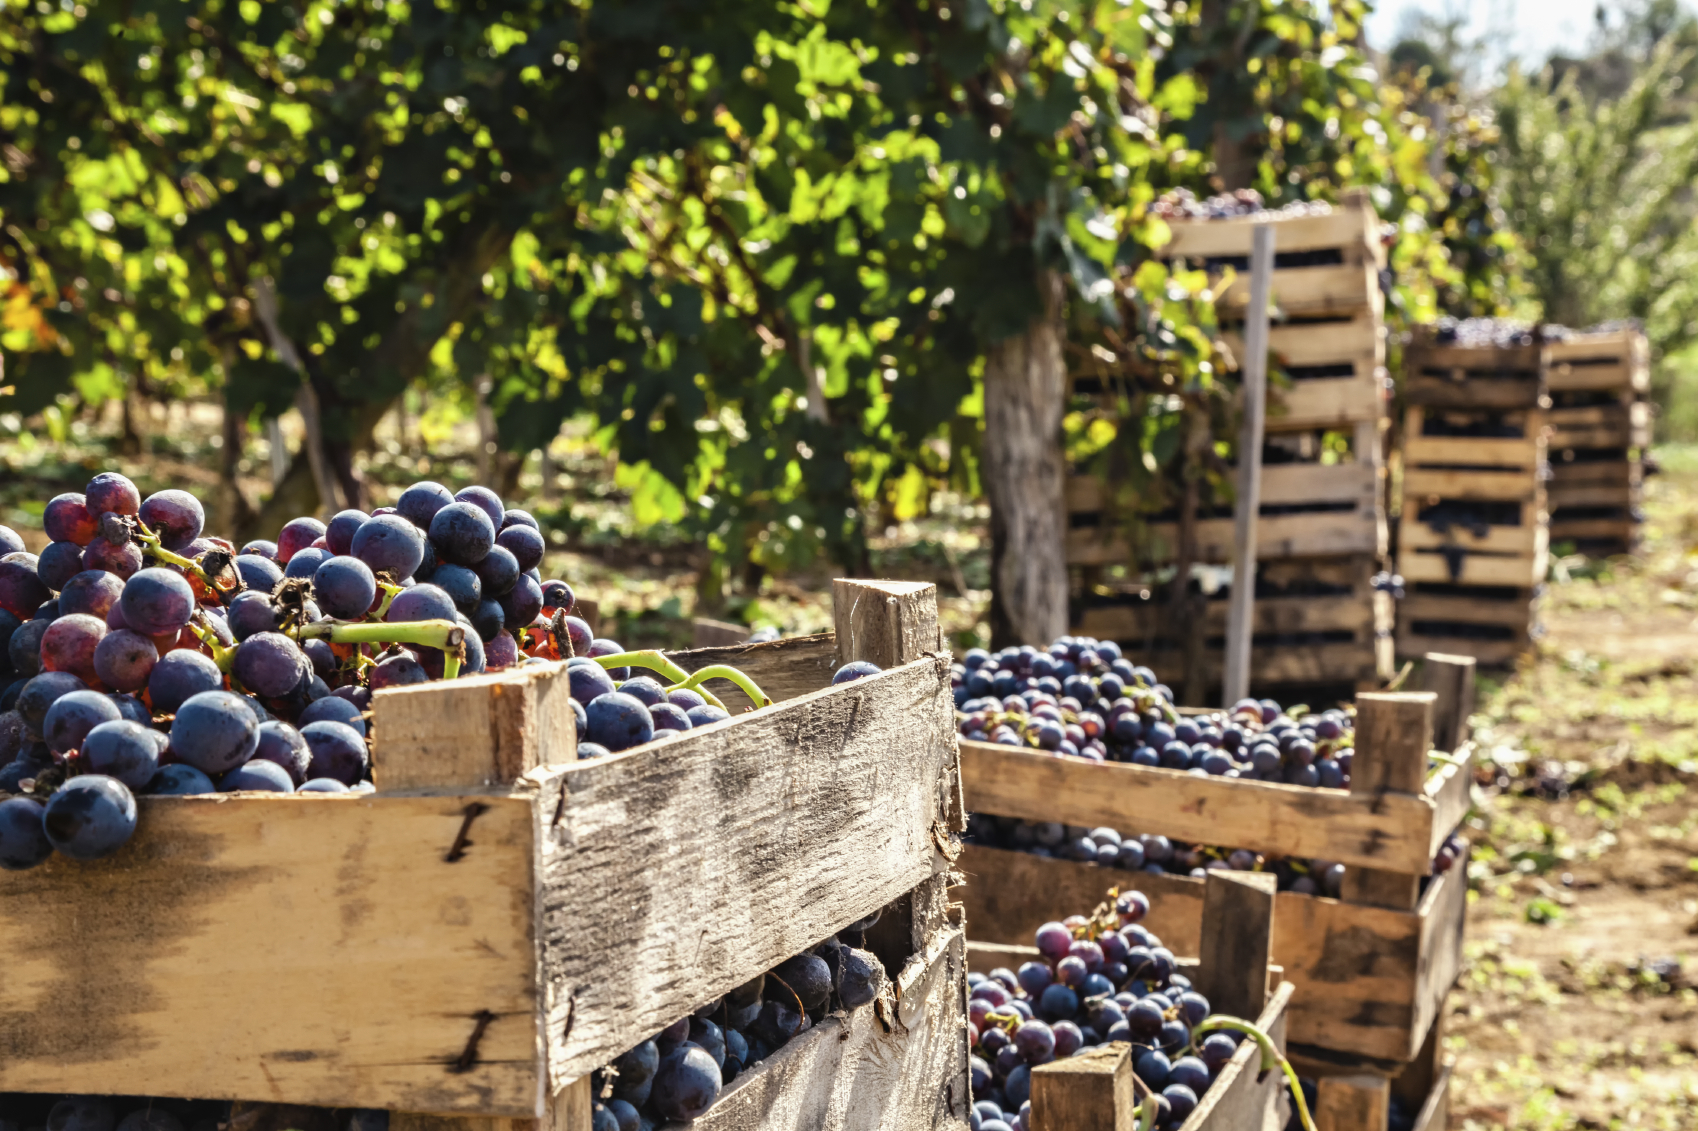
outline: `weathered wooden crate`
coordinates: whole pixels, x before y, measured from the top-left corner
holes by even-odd
[[[1388,543],[1380,466],[1373,462],[1264,464],[1257,532],[1258,559],[1385,554]],[[1146,522],[1131,530],[1118,527],[1108,506],[1102,481],[1092,474],[1073,474],[1065,484],[1069,521],[1066,554],[1070,566],[1097,566],[1134,562],[1149,566],[1173,561],[1180,533],[1175,520]],[[1225,563],[1233,557],[1234,519],[1229,515],[1196,521],[1197,561]]]
[[[1643,331],[1627,329],[1602,333],[1578,334],[1564,340],[1547,342],[1543,350],[1549,390],[1553,393],[1589,390],[1629,390],[1641,394],[1649,391],[1650,355],[1648,339]]]
[[[1368,555],[1279,559],[1259,564],[1257,597],[1253,609],[1252,683],[1256,688],[1295,684],[1368,684],[1391,675],[1391,639],[1395,615],[1391,595],[1372,586],[1379,560]],[[1087,593],[1074,624],[1075,633],[1118,641],[1130,660],[1167,673],[1182,670],[1186,642],[1173,635],[1169,605],[1160,589],[1124,586],[1111,593]],[[1187,627],[1203,637],[1205,679],[1217,683],[1224,668],[1225,634],[1231,586],[1224,586],[1206,598],[1202,622]]]
[[[1413,1117],[1412,1131],[1443,1131],[1447,1125],[1452,1064],[1443,1051],[1444,1014],[1441,1010],[1431,1026],[1425,1043],[1412,1061],[1400,1065],[1294,1044],[1288,1048],[1287,1056],[1301,1076],[1315,1081],[1317,1094],[1314,1115],[1317,1131],[1388,1131],[1391,1104],[1395,1098]]]
[[[1472,696],[1473,659],[1434,656],[1425,667],[1430,684],[1445,693],[1359,694],[1357,744],[1350,792],[1215,777],[1116,763],[1099,764],[1006,746],[961,742],[963,781],[970,811],[1029,820],[1109,827],[1285,856],[1325,859],[1347,865],[1342,901],[1284,893],[1276,898],[1274,959],[1299,988],[1290,1023],[1293,1040],[1400,1062],[1414,1056],[1457,972],[1465,906],[1465,866],[1436,877],[1421,893],[1420,878],[1432,874],[1433,857],[1470,808],[1471,750],[1463,743]],[[969,844],[961,857],[969,932],[976,941],[1020,941],[1086,892],[1117,881],[1145,892],[1152,900],[1151,928],[1178,953],[1190,948],[1201,921],[1201,880],[1122,872]],[[1427,774],[1428,751],[1434,747],[1461,755]],[[1436,705],[1440,737],[1431,740]]]
[[[1548,444],[1550,450],[1646,447],[1650,441],[1650,405],[1642,400],[1566,407],[1555,406],[1545,412],[1550,429]]]
[[[1540,611],[1543,589],[1508,586],[1461,586],[1437,582],[1408,583],[1405,597],[1398,603],[1397,656],[1414,659],[1433,651],[1473,656],[1480,664],[1506,666],[1531,649],[1540,634]]]
[[[1535,409],[1540,407],[1547,393],[1542,351],[1538,344],[1515,347],[1468,346],[1437,342],[1425,331],[1417,331],[1403,349],[1404,395],[1409,404],[1432,407],[1480,409]]]
[[[570,1131],[588,1129],[588,1074],[683,1014],[882,907],[895,991],[880,1035],[859,1014],[831,1027],[833,1045],[812,1034],[733,1085],[741,1110],[826,1111],[845,1087],[887,1093],[897,1067],[927,1073],[888,1098],[890,1118],[852,1126],[948,1126],[966,1098],[964,971],[941,896],[952,830],[963,827],[947,657],[939,656],[932,586],[837,582],[838,651],[830,636],[675,656],[688,669],[732,656],[780,704],[607,758],[578,762],[563,664],[388,691],[373,696],[376,794],[140,798],[141,824],[130,846],[98,864],[54,860],[32,872],[0,874],[0,929],[10,960],[0,1031],[0,1090],[169,1095],[504,1118]],[[825,687],[837,661],[870,658],[888,670],[848,685]],[[842,1081],[819,1081],[810,1064],[847,1065]],[[910,1099],[929,1096],[930,1123]]]
[[[1284,1052],[1294,988],[1269,961],[1275,917],[1272,876],[1222,871],[1198,883],[1203,923],[1189,952],[1200,957],[1176,962],[1218,1013],[1253,1021]],[[1143,1092],[1134,1082],[1132,1046],[1125,1042],[1113,1042],[1032,1070],[1031,1131],[1114,1131],[1134,1125]],[[1288,1115],[1284,1076],[1278,1073],[1260,1074],[1259,1051],[1246,1040],[1178,1131],[1238,1131],[1282,1128]],[[988,944],[975,941],[968,946],[969,967],[984,973],[1003,965],[1011,969],[1037,958],[1035,946]],[[1102,902],[1109,885],[1105,883],[1074,908],[1082,913]]]

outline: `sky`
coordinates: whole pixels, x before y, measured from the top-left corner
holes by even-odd
[[[1469,14],[1469,33],[1474,36],[1484,36],[1500,64],[1512,56],[1533,64],[1540,64],[1554,51],[1583,54],[1594,31],[1593,14],[1600,0],[1378,0],[1368,23],[1368,39],[1373,46],[1382,50],[1391,47],[1409,14],[1423,12],[1438,15],[1457,12]],[[1614,0],[1604,0],[1606,10],[1618,7]]]

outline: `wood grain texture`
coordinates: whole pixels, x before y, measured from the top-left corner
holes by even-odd
[[[531,805],[521,798],[485,796],[231,796],[139,799],[139,829],[130,844],[105,861],[78,864],[59,857],[32,871],[0,873],[0,943],[8,957],[8,975],[0,989],[0,1090],[175,1095],[331,1106],[534,1115],[541,1095],[541,1046],[536,1022]],[[484,806],[462,859],[445,862],[472,803]],[[468,1072],[452,1071],[485,1012],[491,1015]]]
[[[1448,1123],[1450,1084],[1454,1067],[1448,1064],[1443,1067],[1438,1079],[1418,1113],[1412,1131],[1445,1131]]]
[[[1199,955],[1200,979],[1197,986],[1216,1012],[1245,1018],[1256,1015],[1267,1001],[1267,970],[1271,955],[1277,877],[1268,873],[1213,871],[1205,879]]]
[[[833,581],[833,601],[838,665],[864,659],[885,668],[915,660],[925,653],[938,651],[936,586],[931,583],[837,579]]]
[[[1227,1065],[1222,1067],[1215,1081],[1201,1099],[1197,1109],[1182,1126],[1181,1131],[1235,1131],[1265,1128],[1270,1114],[1278,1115],[1286,1111],[1287,1083],[1282,1072],[1273,1071],[1260,1078],[1260,1054],[1253,1041],[1244,1041]],[[1285,1049],[1291,1007],[1295,999],[1295,987],[1282,983],[1267,998],[1265,1006],[1254,1015],[1258,1027],[1268,1034],[1278,1049]],[[1278,1119],[1273,1126],[1285,1127],[1284,1119]],[[1207,975],[1204,967],[1198,973]]]
[[[593,1131],[593,1098],[591,1092],[591,1078],[585,1076],[551,1097],[542,1116],[538,1118],[516,1118],[440,1115],[404,1112],[390,1112],[388,1131]],[[255,1129],[251,1131],[314,1131],[293,1121],[278,1124],[275,1128]],[[249,1129],[232,1126],[229,1131],[249,1131]]]
[[[1131,1131],[1137,1126],[1136,1109],[1138,1102],[1130,1043],[1118,1041],[1084,1050],[1077,1055],[1038,1066],[1031,1072],[1031,1131]]]
[[[373,780],[383,792],[464,791],[512,781],[536,766],[568,763],[575,758],[575,727],[565,663],[552,663],[490,674],[381,690],[372,697],[373,731]]]
[[[1405,693],[1362,693],[1356,697],[1357,718],[1350,790],[1352,796],[1375,802],[1391,793],[1424,794],[1435,696],[1431,691]],[[1342,895],[1346,901],[1400,909],[1413,909],[1419,894],[1419,873],[1398,869],[1350,867],[1345,872]]]
[[[964,1009],[966,965],[964,938],[958,929],[940,933],[927,953],[914,959],[915,976],[903,980],[913,987],[902,1004],[887,1003],[883,1011],[892,1021],[881,1020],[879,1006],[833,1015],[734,1082],[707,1113],[689,1124],[666,1124],[667,1128],[701,1131],[915,1131],[963,1128],[970,1106]]]
[[[1415,1056],[1442,1010],[1461,969],[1467,906],[1467,872],[1469,852],[1467,847],[1452,868],[1429,887],[1423,898],[1419,913],[1421,927],[1415,985],[1416,998],[1412,1029],[1412,1042],[1404,1058]]]
[[[1116,763],[1099,764],[1011,747],[961,741],[962,778],[970,811],[1040,821],[1134,829],[1201,843],[1219,843],[1227,829],[1234,847],[1426,874],[1429,868],[1433,803],[1418,794],[1390,793],[1368,797],[1338,791],[1224,778],[1205,778],[1171,770]]]
[[[1470,720],[1475,704],[1475,676],[1476,660],[1472,657],[1433,652],[1423,656],[1422,689],[1435,695],[1432,718],[1433,748],[1447,753],[1458,750],[1470,737]]]
[[[692,673],[710,665],[726,664],[738,668],[772,699],[783,702],[827,687],[837,666],[834,662],[836,645],[834,633],[822,633],[768,642],[695,649],[667,653],[668,657],[686,671]],[[709,687],[736,716],[753,705],[731,682],[719,680],[710,682]]]
[[[554,1088],[594,1069],[689,1011],[908,892],[936,871],[947,795],[955,786],[953,704],[945,662],[924,660],[621,754],[535,774],[541,857],[545,1026]],[[622,976],[607,975],[614,955]]]
[[[1317,1100],[1314,1114],[1317,1131],[1386,1131],[1389,1106],[1389,1083],[1385,1077],[1365,1074],[1322,1077],[1317,1083]]]
[[[699,617],[692,620],[692,648],[736,646],[747,642],[752,630],[745,625]]]

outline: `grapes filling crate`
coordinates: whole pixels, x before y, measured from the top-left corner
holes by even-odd
[[[381,691],[373,697],[375,794],[142,796],[139,832],[125,849],[92,864],[56,859],[32,871],[0,874],[0,930],[11,958],[0,1029],[0,1091],[165,1095],[395,1111],[395,1126],[426,1126],[445,1116],[542,1122],[555,1131],[589,1131],[591,1073],[673,1022],[848,926],[879,916],[863,937],[890,975],[875,1005],[824,1019],[735,1080],[696,1126],[953,1127],[967,1104],[964,937],[944,898],[962,810],[947,661],[940,654],[932,585],[837,581],[835,635],[671,654],[688,671],[732,660],[777,704],[594,761],[577,761],[569,685],[562,663]],[[828,687],[838,664],[869,660],[884,671]]]
[[[1273,629],[1259,611],[1251,678],[1257,688],[1300,685],[1365,685],[1391,673],[1391,618],[1371,583],[1388,548],[1381,445],[1386,423],[1381,273],[1385,265],[1377,217],[1359,192],[1329,211],[1268,212],[1228,218],[1172,220],[1173,237],[1161,254],[1207,269],[1223,287],[1218,301],[1224,321],[1242,320],[1248,300],[1248,260],[1254,229],[1265,222],[1276,229],[1272,291],[1277,310],[1268,345],[1279,364],[1270,383],[1256,541],[1260,569],[1286,563],[1306,578],[1324,579],[1324,592],[1268,595],[1285,606],[1274,619],[1303,627]],[[1067,562],[1077,577],[1074,632],[1115,639],[1139,662],[1180,671],[1174,658],[1185,649],[1184,634],[1148,596],[1150,572],[1179,560],[1181,524],[1177,513],[1126,521],[1116,487],[1077,471],[1067,480]],[[1223,567],[1233,557],[1233,499],[1205,499],[1194,523],[1194,562]],[[1200,678],[1217,685],[1225,657],[1219,631],[1205,645]],[[1081,376],[1074,380],[1074,394],[1096,394],[1096,378]],[[1228,327],[1225,337],[1232,356],[1243,357],[1242,336]]]
[[[1645,334],[1637,328],[1570,334],[1547,343],[1545,353],[1551,408],[1549,508],[1552,543],[1571,543],[1584,552],[1599,554],[1631,552],[1637,548],[1642,525],[1641,496],[1644,453],[1650,442],[1649,347]]]
[[[1276,899],[1273,958],[1296,989],[1289,1024],[1293,1042],[1401,1063],[1417,1055],[1455,979],[1460,959],[1466,894],[1465,865],[1435,875],[1434,860],[1470,808],[1471,748],[1463,739],[1472,698],[1473,660],[1433,655],[1426,666],[1429,692],[1360,694],[1350,791],[1208,776],[1124,763],[1096,763],[1020,747],[962,741],[962,769],[968,807],[976,813],[1081,826],[1129,827],[1194,843],[1332,861],[1345,866],[1342,899],[1282,892]],[[961,857],[969,933],[975,943],[1023,942],[1034,926],[1114,879],[1147,892],[1151,929],[1185,950],[1199,940],[1204,883],[1192,878],[1113,870],[969,844]]]
[[[1281,1053],[1285,1052],[1294,987],[1270,961],[1275,916],[1273,876],[1250,873],[1218,872],[1199,884],[1203,916],[1186,952],[1198,955],[1175,963],[1215,1012],[1252,1022]],[[1029,1131],[1114,1131],[1136,1125],[1139,1104],[1150,1089],[1134,1072],[1135,1045],[1126,1041],[1109,1041],[1072,1056],[1055,1059],[1031,1070]],[[1256,1041],[1244,1039],[1210,1084],[1189,1116],[1174,1125],[1174,1131],[1259,1131],[1285,1127],[1290,1111],[1287,1078],[1278,1070],[1266,1071]],[[972,942],[968,948],[968,967],[979,973],[1013,969],[1043,957],[1034,946]],[[1105,883],[1084,894],[1086,902],[1068,905],[1089,908],[1114,899],[1107,882],[1115,873],[1099,872]],[[1118,889],[1142,888],[1135,876]]]

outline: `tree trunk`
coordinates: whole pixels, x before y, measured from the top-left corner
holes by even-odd
[[[981,475],[990,504],[992,597],[990,621],[992,648],[1018,644],[1045,645],[1068,630],[1068,581],[1064,550],[1066,531],[1062,421],[1066,398],[1062,311],[1065,284],[1058,273],[1043,270],[1037,279],[1042,306],[1024,332],[996,344],[987,355],[984,380],[984,452]]]
[[[254,516],[253,507],[242,491],[239,482],[240,465],[247,431],[247,421],[229,406],[229,388],[226,386],[222,425],[222,444],[220,452],[220,480],[216,508],[216,530],[231,531],[250,525]]]

